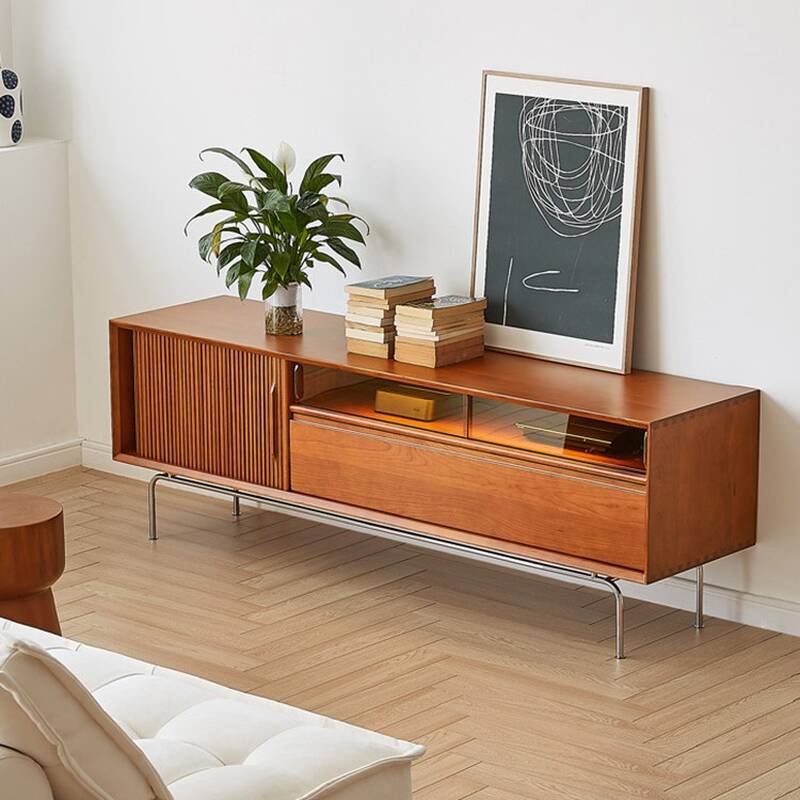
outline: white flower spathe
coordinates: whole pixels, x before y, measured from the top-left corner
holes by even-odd
[[[293,170],[296,163],[296,155],[294,149],[288,143],[281,141],[276,150],[274,155],[273,162],[288,176]]]

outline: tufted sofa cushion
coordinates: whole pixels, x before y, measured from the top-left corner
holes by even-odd
[[[169,800],[170,795],[158,774],[140,750],[98,704],[91,694],[57,657],[36,644],[7,636],[5,632],[0,635],[0,744],[33,758],[45,772],[57,800]],[[60,637],[42,633],[48,640],[52,653],[59,653]]]
[[[86,689],[89,699],[108,714],[152,765],[167,794],[151,783],[152,797],[185,800],[308,800],[319,797],[331,800],[409,800],[410,796],[410,761],[424,752],[423,747],[384,736],[263,698],[244,694],[192,676],[71,641],[6,621],[0,623],[0,633],[28,642],[27,652],[37,647],[69,670]],[[54,786],[54,800],[72,800],[72,795],[59,793]],[[10,734],[0,726],[0,744],[15,745],[4,738]],[[36,753],[28,752],[41,764]]]

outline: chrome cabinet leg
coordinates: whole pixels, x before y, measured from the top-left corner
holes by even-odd
[[[232,497],[232,514],[234,517],[238,517],[241,515],[240,506],[240,498],[237,492]]]
[[[625,637],[624,614],[624,597],[616,582],[612,584],[614,594],[615,604],[616,651],[616,659],[621,660],[625,658]]]
[[[157,524],[156,493],[156,487],[158,482],[165,479],[169,479],[169,474],[163,473],[157,473],[150,478],[148,485],[148,509],[149,531],[149,540],[154,541],[158,539]]]
[[[528,572],[560,575],[587,582],[602,584],[613,594],[615,602],[615,654],[617,659],[625,659],[624,626],[624,598],[615,578],[580,569],[451,541],[415,531],[378,522],[361,520],[339,512],[317,509],[294,502],[218,485],[165,472],[154,474],[148,485],[149,540],[157,541],[156,486],[161,480],[178,485],[218,492],[232,497],[234,516],[240,509],[240,496],[256,501],[266,507],[303,518],[378,535],[394,541],[416,545],[440,552],[461,554],[479,561],[497,564]]]
[[[695,620],[694,627],[701,630],[704,626],[704,567],[701,565],[696,568],[696,599]]]
[[[612,592],[615,602],[615,638],[616,642],[615,651],[615,656],[617,660],[621,660],[625,658],[625,639],[624,616],[624,597],[621,590],[617,584],[616,579],[606,576],[594,575],[593,580],[601,583]]]

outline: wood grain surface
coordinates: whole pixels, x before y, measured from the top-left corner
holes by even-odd
[[[373,376],[407,381],[446,390],[520,402],[643,426],[714,403],[749,393],[749,389],[636,370],[628,375],[616,375],[589,369],[496,352],[488,352],[482,357],[451,366],[434,369],[347,353],[344,332],[344,318],[338,315],[312,311],[305,311],[304,332],[301,336],[268,336],[264,332],[262,303],[222,296],[120,318],[111,322],[114,327],[159,331],[201,341],[221,343],[259,353],[315,365],[338,367]]]
[[[584,558],[636,569],[644,569],[646,541],[645,530],[645,489],[566,471],[559,471],[441,445],[423,444],[402,436],[365,431],[354,427],[296,418],[291,425],[291,487],[294,492],[314,495],[349,504]]]
[[[743,800],[800,798],[800,680],[800,639],[709,617],[704,630],[693,630],[691,613],[627,599],[628,659],[613,660],[613,600],[602,590],[514,573],[243,505],[241,518],[232,519],[229,502],[166,488],[160,489],[161,540],[148,544],[145,483],[78,468],[6,489],[50,496],[65,505],[67,571],[54,590],[66,636],[427,745],[428,753],[413,765],[414,800]]]

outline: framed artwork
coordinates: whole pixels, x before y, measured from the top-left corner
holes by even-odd
[[[490,71],[483,73],[481,119],[473,249],[472,294],[486,296],[486,344],[492,348],[621,373],[630,372],[639,224],[648,96],[646,87],[591,83]]]

